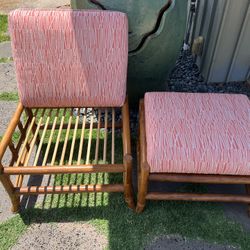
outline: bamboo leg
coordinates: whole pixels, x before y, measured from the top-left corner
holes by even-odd
[[[146,150],[146,139],[145,124],[144,103],[143,101],[140,101],[139,112],[140,117],[139,118],[139,164],[138,169],[139,167],[138,174],[139,174],[138,179],[138,199],[137,203],[136,212],[138,213],[142,212],[145,206],[146,201],[146,197],[148,186],[149,168],[150,170],[148,163],[147,165]]]
[[[122,108],[122,117],[123,127],[122,125],[123,134],[122,132],[123,138],[123,142],[124,160],[124,165],[126,170],[124,174],[124,190],[125,200],[130,208],[133,209],[135,208],[133,196],[132,181],[132,166],[131,145],[130,129],[129,118],[129,110],[128,101],[126,98],[126,102]]]
[[[148,168],[146,163],[143,164],[145,165],[141,168],[140,179],[138,190],[138,199],[137,203],[136,212],[138,213],[142,212],[145,206],[146,202],[146,197],[148,186],[149,168]]]
[[[14,213],[18,212],[20,208],[20,197],[14,193],[14,187],[11,181],[9,176],[5,175],[0,175],[0,180],[2,183],[4,187],[10,198],[12,205],[12,209],[10,210]]]
[[[250,196],[250,186],[248,183],[246,186],[246,191],[249,196]],[[250,216],[250,202],[248,205],[248,212],[247,210],[248,213],[249,218]]]

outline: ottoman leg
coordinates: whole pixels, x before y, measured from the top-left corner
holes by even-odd
[[[250,185],[248,184],[246,184],[246,191],[249,196],[250,196]],[[250,218],[250,204],[248,204],[248,215]]]
[[[128,207],[134,210],[135,209],[135,205],[133,197],[132,180],[132,156],[130,155],[126,155],[124,160],[126,168],[126,171],[124,175],[124,180],[125,190],[124,195],[125,193],[125,200],[128,205]]]
[[[146,201],[146,197],[148,186],[148,180],[149,172],[148,168],[145,167],[146,164],[142,164],[145,165],[141,168],[140,175],[141,176],[138,176],[139,183],[138,188],[138,198],[136,210],[137,213],[141,213],[143,210],[145,206]]]

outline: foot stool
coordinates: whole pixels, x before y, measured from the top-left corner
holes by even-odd
[[[250,144],[249,135],[250,129],[249,125],[250,115],[250,102],[247,96],[236,94],[180,93],[157,92],[146,93],[144,100],[140,100],[140,118],[138,152],[139,161],[138,176],[138,195],[137,212],[141,212],[144,208],[146,200],[180,200],[226,202],[241,202],[250,204]],[[225,184],[242,184],[246,185],[246,195],[216,194],[178,193],[148,192],[148,187],[149,181]]]

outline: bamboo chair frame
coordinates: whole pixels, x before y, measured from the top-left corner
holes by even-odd
[[[221,202],[235,202],[244,203],[248,204],[248,214],[250,217],[250,176],[222,175],[190,174],[168,173],[150,173],[150,166],[147,161],[147,147],[145,125],[145,120],[144,101],[142,98],[139,105],[139,137],[137,146],[138,166],[138,194],[136,212],[139,213],[143,211],[147,200],[167,200],[190,201],[198,201]],[[193,193],[181,193],[177,192],[173,193],[169,192],[168,193],[160,192],[148,192],[148,186],[150,181],[167,182],[201,183],[214,184],[241,184],[245,185],[246,189],[246,195],[226,194],[213,194],[205,193],[207,194]]]
[[[128,100],[127,99],[121,108],[122,118],[121,122],[115,122],[115,108],[98,108],[98,120],[94,122],[93,107],[90,121],[87,121],[86,107],[81,126],[79,113],[74,117],[72,112],[73,108],[61,108],[64,109],[61,119],[58,118],[58,108],[25,108],[20,102],[15,113],[0,144],[0,179],[12,203],[12,211],[17,212],[20,208],[20,195],[54,194],[90,192],[123,192],[125,197],[126,202],[130,208],[134,209],[134,204],[132,186],[132,163],[130,133],[129,114]],[[23,186],[23,182],[24,176],[37,175],[66,174],[77,174],[79,173],[123,173],[123,183],[115,184],[108,184],[49,186]],[[123,163],[115,163],[115,129],[122,129]],[[102,159],[104,163],[99,164],[97,163],[100,146],[100,130],[104,128],[103,151]],[[108,128],[111,132],[111,163],[106,165],[108,144],[107,133]],[[51,132],[46,145],[46,149],[40,164],[39,159],[45,135],[49,131]],[[8,166],[2,165],[2,160],[7,148],[10,150],[12,157]],[[55,130],[57,131],[56,140],[49,166],[47,163]],[[66,130],[62,151],[58,150],[60,138],[63,130]],[[17,129],[20,133],[20,137],[15,147],[13,141],[13,134]],[[77,131],[81,130],[79,148],[75,147]],[[92,133],[94,128],[97,129],[96,142],[93,146]],[[70,116],[66,124],[65,120],[66,109],[71,109]],[[66,165],[65,154],[67,146],[70,150]],[[29,165],[30,159],[32,152],[35,153],[33,164]],[[108,110],[111,110],[112,121],[108,123]],[[11,182],[10,175],[17,175],[15,183]],[[86,155],[83,154],[83,144],[87,142]],[[90,154],[91,148],[94,149],[94,159],[90,159]],[[24,124],[21,117],[26,112],[27,120]],[[84,138],[85,129],[89,129],[88,139]],[[73,162],[73,153],[77,154],[77,163]],[[101,112],[105,113],[104,122],[101,122]],[[59,164],[56,164],[56,157],[59,153],[60,159]],[[70,133],[73,133],[71,144],[68,141]],[[51,112],[56,112],[55,118],[51,119]],[[43,110],[40,118],[36,117],[40,110]],[[49,114],[43,118],[45,110]],[[83,157],[86,157],[83,165],[82,161]]]

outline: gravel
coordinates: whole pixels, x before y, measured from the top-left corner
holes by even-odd
[[[107,248],[108,241],[106,237],[96,230],[92,225],[85,223],[44,223],[40,224],[32,224],[24,235],[20,237],[17,243],[12,249],[13,250],[27,249],[34,250],[50,249],[57,250],[68,250],[73,249],[77,250],[88,249],[92,249],[99,250]]]
[[[185,92],[218,93],[236,93],[248,95],[250,98],[250,84],[246,82],[241,82],[219,83],[212,83],[206,84],[200,72],[198,67],[195,63],[195,61],[190,51],[189,50],[185,51],[182,50],[180,54],[179,59],[177,60],[175,68],[173,69],[169,79],[169,91]]]

